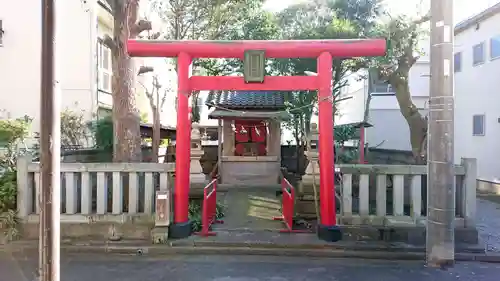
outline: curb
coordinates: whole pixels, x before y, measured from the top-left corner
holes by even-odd
[[[245,247],[215,246],[176,246],[158,245],[132,246],[101,244],[103,245],[90,245],[61,245],[61,250],[67,253],[110,254],[157,257],[161,256],[186,255],[234,255],[290,257],[298,257],[296,256],[319,258],[343,258],[385,260],[394,260],[421,261],[425,260],[426,252],[410,251],[403,252],[372,250],[354,250],[326,248],[321,249],[317,248],[308,249],[267,247],[257,247],[249,246]],[[472,253],[456,253],[455,258],[456,261],[469,262],[473,261],[477,262],[496,263],[500,263],[500,254]],[[38,245],[8,245],[0,247],[0,251],[7,249],[16,251],[31,250],[38,251]]]
[[[327,258],[356,258],[386,260],[422,260],[426,257],[424,253],[399,253],[367,251],[349,251],[341,250],[319,249],[305,250],[307,249],[287,249],[265,248],[243,247],[203,247],[181,246],[170,247],[165,245],[161,246],[146,246],[142,247],[132,246],[88,245],[83,246],[71,245],[61,245],[61,251],[68,253],[93,254],[112,254],[138,256],[148,256],[152,257],[180,255],[216,255],[265,256],[288,257],[295,257],[300,256],[304,257]],[[9,247],[13,250],[20,251],[27,250],[38,251],[37,247]]]
[[[173,247],[217,247],[223,248],[227,247],[234,248],[256,248],[280,250],[284,249],[305,250],[331,250],[354,251],[369,252],[400,253],[425,253],[427,248],[420,246],[411,247],[405,246],[388,245],[382,246],[383,245],[357,244],[285,244],[262,242],[232,242],[210,241],[184,241],[180,240],[170,242],[169,245]],[[473,248],[467,247],[456,247],[455,252],[463,254],[485,254],[485,251],[483,247],[477,247]]]

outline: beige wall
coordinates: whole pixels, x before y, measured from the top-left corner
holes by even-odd
[[[96,6],[97,20],[97,36],[102,39],[106,36],[113,36],[113,29],[114,21],[112,16],[107,10],[103,8],[99,5]],[[141,85],[146,85],[146,77],[142,76],[135,76],[135,86],[137,107],[141,113],[146,113],[149,122],[152,122],[152,116],[149,103],[143,87]],[[99,107],[108,108],[112,108],[112,98],[111,94],[102,91],[98,91],[98,102]],[[144,59],[140,58],[133,58],[134,66],[133,73],[136,74],[140,66],[144,64]]]
[[[0,117],[7,118],[14,118],[27,115],[35,119],[31,131],[38,132],[40,127],[40,108],[39,104],[40,88],[41,46],[41,5],[40,1],[32,1],[28,4],[24,1],[16,1],[0,0],[0,14],[5,32],[3,39],[3,44],[0,48],[0,108],[2,112]],[[93,47],[93,38],[95,34],[91,27],[91,23],[96,15],[92,6],[83,4],[79,1],[60,1],[58,5],[63,12],[57,15],[64,24],[59,25],[58,51],[60,66],[59,79],[62,92],[61,103],[62,108],[77,109],[83,109],[87,118],[91,118],[92,113],[96,108],[96,94],[94,89],[95,73]]]
[[[83,111],[86,118],[90,120],[97,112],[99,103],[111,106],[111,95],[97,92],[97,37],[112,33],[112,17],[107,11],[99,6],[96,0],[89,0],[84,4],[80,1],[60,1],[58,18],[60,30],[58,42],[59,79],[62,93],[61,100],[61,108],[76,111]],[[0,14],[5,32],[0,50],[0,118],[15,118],[27,115],[34,118],[32,132],[40,132],[40,103],[41,31],[40,25],[41,19],[41,6],[40,1],[30,1],[28,10],[24,1],[16,1],[0,0]],[[140,108],[147,110],[149,106],[143,94],[139,94],[138,103]]]

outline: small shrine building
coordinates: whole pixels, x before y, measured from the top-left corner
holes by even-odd
[[[289,117],[285,107],[285,93],[277,91],[210,91],[205,104],[213,111],[209,113],[209,118],[219,120],[219,152],[218,169],[222,184],[237,185],[257,185],[261,186],[268,185],[276,185],[280,174],[281,158],[281,122]]]

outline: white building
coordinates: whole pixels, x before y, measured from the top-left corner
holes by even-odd
[[[3,118],[15,118],[27,115],[33,118],[33,131],[39,131],[40,101],[41,37],[41,1],[35,1],[29,4],[30,8],[26,9],[26,3],[19,1],[0,0],[0,19],[3,31],[0,43],[0,106]],[[84,109],[86,115],[90,120],[91,114],[97,110],[96,66],[93,52],[95,48],[93,44],[95,35],[91,31],[90,25],[92,13],[78,1],[61,1],[64,10],[60,20],[65,22],[61,27],[60,49],[64,51],[60,54],[61,68],[65,70],[60,72],[60,82],[62,90],[62,107]]]
[[[86,119],[90,120],[98,115],[104,114],[112,107],[111,94],[111,83],[112,75],[110,50],[101,43],[101,39],[107,34],[111,35],[113,30],[113,20],[108,6],[101,0],[90,1],[59,1],[57,16],[60,38],[57,39],[58,47],[60,83],[62,92],[61,108],[84,113]],[[1,118],[14,118],[21,117],[26,115],[33,118],[32,132],[40,132],[40,80],[41,58],[41,1],[30,1],[28,10],[24,1],[16,1],[0,0],[0,102]],[[138,103],[141,111],[150,114],[147,100],[141,92],[141,87],[136,87],[138,92]],[[138,65],[142,62],[136,59]]]
[[[500,4],[497,4],[458,24],[455,29],[455,57],[454,61],[455,73],[455,162],[459,163],[462,157],[476,158],[478,162],[478,177],[485,182],[500,182],[500,159],[495,156],[500,155],[500,146],[497,142],[500,138],[500,115],[498,107],[500,103],[500,95],[495,95],[496,89],[500,89],[500,81],[497,74],[500,67],[500,33],[498,29],[500,22]],[[352,99],[342,102],[339,106],[340,116],[335,124],[353,123],[362,121],[368,93],[372,93],[372,99],[370,105],[369,121],[375,126],[366,130],[366,142],[371,146],[378,146],[382,148],[404,150],[410,150],[409,131],[406,122],[399,111],[399,107],[390,87],[386,84],[378,84],[367,80],[357,81],[357,75],[348,78],[350,84],[342,92],[342,96],[352,96]],[[429,89],[429,57],[424,57],[415,64],[410,73],[410,91],[414,102],[426,115]]]
[[[411,150],[409,131],[409,127],[401,113],[393,89],[388,83],[380,82],[377,78],[367,74],[365,70],[360,72],[347,76],[348,85],[341,89],[341,98],[351,97],[339,103],[339,117],[337,117],[335,124],[346,124],[355,123],[363,121],[364,114],[367,104],[368,96],[371,95],[371,99],[369,103],[369,117],[368,122],[374,126],[366,129],[365,140],[369,147],[374,147],[397,150]],[[427,115],[427,103],[429,95],[429,56],[423,55],[410,70],[409,79],[410,92],[414,103],[421,111],[423,115]],[[368,77],[368,79],[361,79],[361,77]],[[423,41],[422,46],[427,45]]]
[[[500,102],[500,95],[496,95],[500,88],[500,80],[498,76],[500,65],[500,31],[500,4],[496,4],[481,13],[458,24],[455,29],[455,154],[456,163],[463,157],[477,158],[478,164],[478,178],[487,181],[500,181],[500,111],[498,106]]]

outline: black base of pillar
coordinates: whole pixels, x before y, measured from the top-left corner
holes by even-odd
[[[342,234],[341,229],[337,226],[330,226],[318,225],[317,230],[317,234],[319,239],[329,242],[336,242],[342,240]]]
[[[180,239],[189,237],[192,233],[192,226],[190,221],[183,223],[171,224],[169,227],[169,237],[175,239]]]

